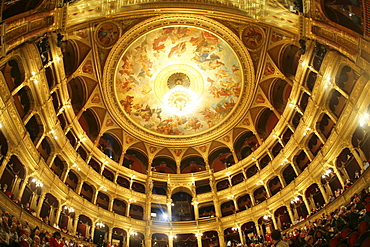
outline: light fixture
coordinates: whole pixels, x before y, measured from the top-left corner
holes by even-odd
[[[67,212],[68,210],[68,213],[71,213],[75,212],[75,209],[71,207],[69,207],[65,205],[64,208]]]
[[[296,197],[291,200],[291,204],[298,203],[300,200],[300,198],[296,196]]]
[[[332,171],[331,169],[327,169],[322,176],[323,179],[327,179],[330,178]]]
[[[271,218],[271,215],[264,215],[263,218],[265,220],[269,220],[267,219]]]
[[[167,213],[163,213],[162,216],[161,216],[163,220],[167,220],[168,218],[168,214]]]
[[[189,89],[181,85],[176,85],[176,86],[168,91],[164,96],[162,108],[163,109],[168,112],[174,115],[182,116],[185,115],[192,113],[199,105],[198,99],[198,95],[196,93]]]
[[[99,222],[95,224],[97,225],[96,226],[100,228],[106,227],[104,226],[106,225],[101,222]]]
[[[35,178],[34,178],[30,181],[36,184],[35,185],[35,186],[40,188],[43,187],[43,183],[37,179]]]
[[[359,122],[360,127],[369,126],[370,122],[369,119],[370,121],[370,117],[368,113],[364,113],[366,114],[362,114],[364,115],[360,117]]]

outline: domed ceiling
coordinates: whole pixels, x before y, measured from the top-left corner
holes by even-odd
[[[300,56],[296,35],[279,28],[239,19],[237,15],[228,21],[194,14],[180,14],[172,12],[155,16],[148,16],[141,19],[126,17],[107,19],[77,26],[68,33],[68,40],[63,55],[68,79],[69,93],[73,109],[83,132],[81,139],[88,136],[94,146],[110,158],[119,164],[144,174],[154,166],[156,172],[165,160],[167,170],[161,171],[167,173],[183,173],[194,161],[201,166],[199,172],[209,168],[219,172],[229,164],[234,164],[250,155],[262,155],[263,151],[258,149],[270,136],[281,135],[283,131],[292,132],[284,128],[293,108],[286,108],[292,91],[293,80]],[[273,148],[280,151],[281,145]]]
[[[106,68],[115,68],[108,73],[114,73],[113,80],[111,74],[107,74],[108,81],[105,79],[106,99],[111,105],[110,109],[118,122],[134,136],[141,139],[149,135],[161,143],[183,143],[185,138],[200,139],[205,140],[210,132],[218,132],[210,136],[209,140],[221,135],[233,128],[245,113],[250,104],[254,88],[252,64],[247,51],[237,37],[231,32],[225,29],[217,34],[207,29],[212,27],[205,17],[198,19],[205,24],[202,28],[189,25],[167,25],[153,30],[153,23],[162,22],[164,17],[151,19],[133,28],[130,34],[121,38],[112,50]],[[170,20],[180,18],[168,16],[164,19]],[[238,50],[241,56],[237,56],[234,49]],[[192,19],[188,15],[181,18]],[[140,35],[145,30],[151,30]]]
[[[187,135],[204,131],[221,123],[234,108],[238,101],[243,82],[239,62],[233,51],[227,43],[220,38],[209,32],[190,27],[175,26],[158,29],[143,36],[130,46],[121,59],[116,76],[116,85],[117,99],[121,104],[124,111],[130,119],[146,129],[160,134],[171,135]]]

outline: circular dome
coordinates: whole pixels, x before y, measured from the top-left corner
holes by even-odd
[[[104,84],[106,101],[113,116],[131,135],[140,139],[153,140],[153,143],[181,144],[188,143],[193,145],[205,139],[214,139],[228,131],[237,124],[244,115],[248,106],[254,89],[253,80],[253,70],[249,56],[238,37],[229,30],[217,23],[206,18],[199,18],[195,19],[191,16],[168,16],[159,18],[154,18],[138,25],[129,31],[114,47],[108,59]],[[164,19],[179,20],[180,17],[189,20],[186,25],[167,21]],[[192,25],[192,22],[200,22],[204,25]],[[210,30],[221,30],[216,33]],[[219,29],[213,28],[216,24]]]

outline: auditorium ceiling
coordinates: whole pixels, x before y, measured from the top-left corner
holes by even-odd
[[[77,1],[68,7],[65,29],[65,40],[62,45],[62,50],[70,101],[78,121],[75,131],[80,134],[80,128],[101,151],[114,161],[142,173],[147,173],[147,169],[167,173],[186,173],[210,169],[220,171],[252,154],[267,140],[272,139],[287,128],[287,118],[291,111],[288,106],[297,104],[291,96],[294,78],[301,53],[299,49],[298,16],[289,10],[289,4],[272,1],[261,5],[260,1],[239,6],[218,2],[205,8],[180,10],[163,1],[154,6],[150,4],[132,5],[121,7],[116,1],[107,6],[101,1]],[[185,6],[192,3],[184,1]]]

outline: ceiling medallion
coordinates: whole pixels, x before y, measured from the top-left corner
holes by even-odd
[[[202,28],[195,25],[190,25],[190,20],[199,23],[199,19],[193,20],[194,16],[185,15],[181,18],[188,18],[187,25],[174,23],[162,20],[173,17],[152,18],[163,24],[161,28],[155,20],[149,21],[135,27],[121,38],[114,47],[108,59],[105,74],[106,101],[112,114],[127,132],[140,139],[146,138],[146,141],[156,143],[182,143],[199,138],[203,140],[206,135],[213,139],[229,130],[240,121],[240,114],[244,115],[252,97],[254,87],[251,82],[253,78],[251,60],[238,37],[221,25],[210,20],[202,17],[197,17],[204,21]],[[115,67],[114,74],[106,74],[112,71],[111,67]],[[218,34],[209,30],[218,30]],[[150,28],[151,24],[157,28]]]

